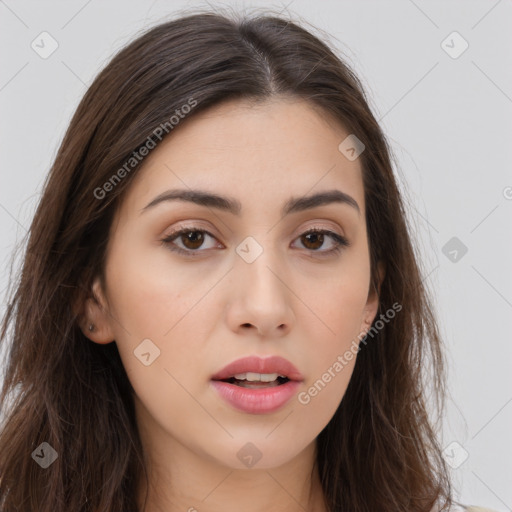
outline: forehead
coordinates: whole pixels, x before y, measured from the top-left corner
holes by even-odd
[[[300,99],[280,98],[261,103],[245,100],[232,100],[192,115],[183,121],[145,158],[126,194],[121,210],[139,211],[157,195],[168,189],[180,188],[199,189],[236,197],[242,203],[242,213],[276,202],[276,210],[289,198],[336,188],[354,197],[364,213],[364,194],[360,160],[349,161],[337,148],[349,134],[344,127],[306,101]]]

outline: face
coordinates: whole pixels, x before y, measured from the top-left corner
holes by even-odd
[[[310,446],[335,413],[344,395],[356,360],[358,337],[372,322],[378,307],[376,294],[370,292],[370,268],[361,162],[347,159],[337,147],[350,134],[301,100],[282,99],[257,105],[234,100],[189,118],[148,155],[122,201],[111,228],[103,288],[97,279],[93,286],[99,303],[88,301],[88,319],[96,325],[95,332],[84,331],[97,344],[115,341],[135,393],[136,414],[141,429],[150,433],[153,441],[175,443],[201,458],[233,468],[247,468],[246,455],[260,453],[259,468],[270,468],[285,463]],[[212,377],[229,364],[248,355],[263,359],[278,355],[299,370],[293,382],[213,384]],[[162,199],[162,195],[176,190],[214,194],[234,203],[231,211],[222,200],[200,204],[182,199]],[[305,203],[294,200],[330,191],[339,191],[338,200]],[[290,374],[289,368],[278,366],[276,373]],[[277,368],[255,365],[268,374]],[[234,398],[226,400],[223,391]]]

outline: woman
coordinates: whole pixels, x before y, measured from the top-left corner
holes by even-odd
[[[91,85],[74,115],[50,173],[30,233],[21,278],[3,321],[2,342],[7,343],[8,327],[13,326],[1,402],[6,415],[0,438],[0,510],[78,511],[259,510],[339,512],[455,510],[447,471],[424,400],[425,367],[433,367],[429,380],[442,406],[443,364],[440,338],[429,298],[422,281],[384,135],[371,112],[358,79],[327,45],[298,25],[275,16],[240,19],[209,12],[186,16],[154,27],[118,53]]]

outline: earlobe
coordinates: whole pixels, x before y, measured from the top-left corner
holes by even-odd
[[[114,341],[114,338],[111,325],[109,313],[103,295],[99,278],[94,281],[92,288],[92,296],[87,298],[84,305],[83,312],[80,323],[80,327],[84,335],[93,342],[101,344],[106,344]]]

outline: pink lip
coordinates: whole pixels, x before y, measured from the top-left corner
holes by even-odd
[[[237,409],[247,413],[256,414],[272,413],[285,405],[296,393],[301,384],[297,381],[289,381],[278,386],[268,388],[254,389],[245,388],[222,381],[211,380],[210,384],[220,395],[226,401]]]
[[[292,381],[302,381],[304,378],[297,368],[290,361],[278,356],[272,356],[263,359],[257,356],[251,356],[236,360],[228,365],[210,378],[216,381],[230,378],[237,374],[250,372],[259,373],[275,373],[285,376]]]
[[[264,359],[253,356],[236,360],[228,365],[212,377],[210,384],[220,395],[226,401],[235,408],[247,413],[256,414],[271,413],[283,407],[297,392],[303,377],[294,365],[282,357],[274,356]],[[286,376],[290,381],[278,386],[258,389],[244,388],[221,380],[228,379],[237,374],[246,372],[263,373],[275,373]]]

